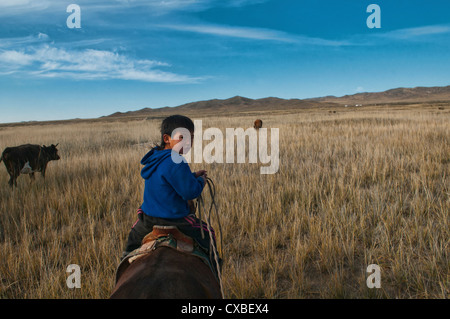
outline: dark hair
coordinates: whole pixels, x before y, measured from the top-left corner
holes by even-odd
[[[192,132],[194,131],[194,124],[191,119],[185,116],[181,115],[173,115],[164,119],[161,124],[161,130],[160,128],[161,136],[161,144],[156,146],[160,150],[165,148],[164,135],[165,134],[169,134],[167,135],[171,136],[173,131],[178,128],[184,128]]]

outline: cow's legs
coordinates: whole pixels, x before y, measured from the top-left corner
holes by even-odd
[[[45,179],[45,175],[47,166],[48,163],[45,163],[41,168],[40,170],[43,178]]]
[[[10,175],[10,179],[8,183],[11,188],[15,187],[14,186],[14,180],[13,175]]]
[[[17,174],[17,169],[14,167],[7,167],[8,174],[10,175],[10,179],[8,183],[12,189],[15,185],[17,188],[17,176],[18,178],[19,174]]]
[[[10,173],[10,178],[9,182],[8,182],[11,188],[13,188],[15,185],[17,188],[17,177],[19,177],[14,175],[14,174],[11,175]]]

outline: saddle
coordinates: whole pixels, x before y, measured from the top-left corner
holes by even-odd
[[[148,234],[144,237],[142,241],[142,246],[138,250],[138,254],[132,257],[128,260],[130,264],[148,251],[156,249],[157,247],[164,246],[174,248],[181,252],[190,253],[194,252],[194,241],[192,238],[185,235],[175,226],[167,226],[155,225],[153,227],[153,231]]]
[[[151,252],[159,247],[167,247],[178,250],[178,251],[196,256],[202,259],[216,274],[215,269],[211,262],[207,253],[196,244],[192,238],[184,234],[175,226],[168,226],[154,225],[152,231],[143,238],[141,247],[128,254],[120,263],[116,272],[116,283],[121,275],[131,263]]]

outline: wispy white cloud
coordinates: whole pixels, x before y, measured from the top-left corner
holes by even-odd
[[[344,42],[354,46],[381,46],[390,45],[394,43],[404,45],[422,43],[450,43],[448,40],[450,35],[450,24],[445,24],[443,25],[432,25],[416,27],[398,29],[390,31],[379,31],[375,33],[365,34],[358,34],[348,35],[346,40]]]
[[[240,7],[269,1],[267,0],[78,0],[74,2],[83,9],[89,9],[90,12],[96,11],[101,13],[105,10],[115,10],[119,11],[125,8],[149,8],[155,14],[163,14],[175,11],[202,11],[214,7]],[[43,12],[51,12],[63,9],[71,3],[64,4],[59,0],[0,0],[0,16],[14,15]]]
[[[160,67],[169,67],[168,63],[145,59],[134,59],[111,51],[88,49],[76,51],[72,51],[45,44],[40,46],[28,48],[25,50],[4,50],[0,49],[0,74],[26,74],[37,77],[46,78],[60,78],[84,80],[106,80],[110,79],[133,80],[151,82],[195,82],[200,80],[200,79],[161,70]]]
[[[425,26],[409,28],[400,29],[380,34],[379,37],[389,38],[393,39],[402,40],[406,40],[422,38],[425,36],[430,36],[446,34],[450,34],[450,25],[428,25],[430,26]]]
[[[30,5],[32,1],[30,0],[2,0],[0,3],[0,8],[10,7],[14,7],[26,5]]]
[[[189,8],[206,9],[212,7],[241,7],[255,4],[264,3],[270,0],[116,0],[115,2],[123,5],[132,6],[149,6],[155,8],[185,9]],[[110,2],[112,1],[98,0],[95,2]]]
[[[291,42],[294,40],[285,33],[273,30],[253,28],[239,27],[234,26],[214,25],[199,25],[177,24],[167,24],[165,25],[158,25],[160,28],[173,30],[186,32],[190,32],[213,35],[218,36],[222,36],[240,38],[262,40],[267,40],[287,42]]]
[[[333,46],[337,47],[342,46],[377,45],[387,43],[393,40],[398,41],[432,41],[435,36],[446,35],[450,35],[450,25],[434,25],[400,29],[372,35],[368,36],[356,35],[339,40],[328,39],[290,33],[271,29],[209,24],[163,24],[156,27],[164,29],[203,34],[221,37],[229,37],[236,38],[282,42],[308,46]]]
[[[196,25],[180,24],[165,24],[156,26],[165,29],[180,31],[185,32],[190,32],[216,36],[258,40],[262,40],[310,45],[333,46],[349,45],[350,43],[346,41],[329,40],[325,39],[300,35],[292,34],[276,30],[261,28],[255,28],[235,26],[203,24]]]
[[[12,48],[21,47],[38,43],[43,43],[49,40],[49,39],[48,35],[41,33],[37,33],[39,34],[21,37],[1,38],[0,39],[0,49],[3,48]]]
[[[52,4],[52,1],[48,0],[32,1],[34,0],[0,0],[0,16],[15,16],[29,13],[31,12],[35,14],[38,12],[42,12],[50,8]],[[54,1],[53,4],[57,4]]]
[[[13,68],[16,67],[20,67],[25,65],[29,65],[33,60],[33,58],[29,55],[19,51],[2,51],[4,52],[0,52],[0,59],[2,64],[6,64]]]

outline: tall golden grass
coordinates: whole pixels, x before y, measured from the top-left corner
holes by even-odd
[[[265,127],[280,128],[280,169],[275,175],[260,175],[259,164],[190,164],[193,170],[204,168],[215,182],[224,242],[222,249],[224,261],[223,275],[225,295],[229,298],[447,298],[449,293],[450,113],[432,108],[411,106],[396,109],[388,108],[338,109],[337,114],[324,110],[306,110],[295,113],[266,113],[261,116]],[[142,198],[143,182],[140,176],[140,159],[158,139],[159,119],[115,122],[94,122],[38,125],[0,128],[0,148],[27,143],[46,144],[59,143],[61,160],[49,163],[45,181],[38,176],[32,184],[27,176],[19,176],[17,188],[12,191],[7,184],[9,178],[3,166],[0,171],[0,298],[107,298],[113,289],[115,270],[127,236]],[[202,120],[204,128],[251,127],[255,116],[242,114],[211,117],[191,116]],[[69,289],[66,284],[66,266],[77,263],[81,268],[81,289]],[[381,288],[368,289],[366,267],[377,263],[381,269]]]

